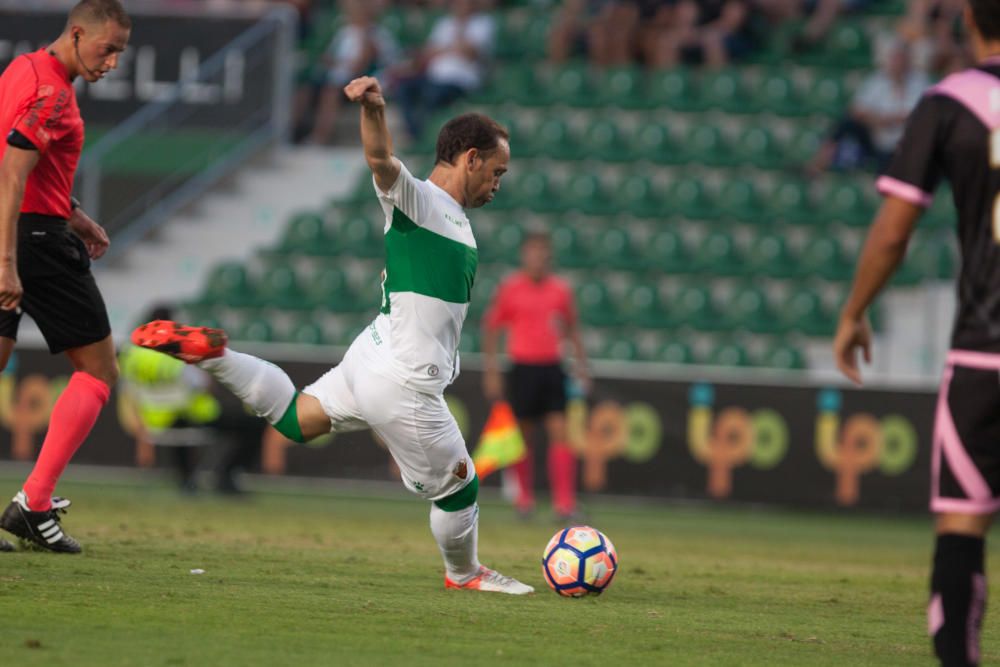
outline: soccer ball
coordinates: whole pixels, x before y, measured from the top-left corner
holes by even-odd
[[[559,531],[550,540],[543,553],[542,568],[546,581],[553,590],[562,596],[575,597],[601,594],[612,582],[618,566],[618,558],[614,545],[603,533],[589,526],[573,526]]]

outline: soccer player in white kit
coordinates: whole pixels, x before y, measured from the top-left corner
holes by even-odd
[[[131,336],[134,343],[200,365],[288,438],[302,443],[323,434],[371,428],[386,445],[399,467],[406,488],[431,502],[430,525],[445,562],[445,587],[519,594],[532,593],[534,588],[481,565],[477,558],[478,478],[461,433],[442,396],[459,371],[458,343],[471,295],[478,260],[475,240],[464,209],[481,207],[493,199],[510,158],[508,133],[492,119],[480,114],[464,114],[447,122],[438,136],[436,164],[426,182],[416,179],[392,153],[392,141],[385,122],[385,103],[378,80],[362,76],[344,88],[349,99],[361,104],[361,134],[365,155],[385,217],[386,266],[380,315],[353,341],[341,363],[299,393],[283,370],[261,359],[227,349],[224,331],[160,320],[138,327]]]

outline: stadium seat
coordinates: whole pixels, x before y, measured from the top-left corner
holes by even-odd
[[[661,219],[667,215],[667,208],[660,189],[656,188],[648,176],[642,173],[633,173],[628,175],[620,182],[611,195],[618,211],[627,212],[639,218],[648,218]]]
[[[610,339],[602,351],[601,357],[607,360],[618,361],[636,361],[640,359],[640,352],[635,342],[627,338]]]
[[[512,222],[504,222],[494,227],[492,232],[484,236],[484,242],[478,244],[480,260],[484,262],[498,262],[510,265],[515,265],[519,262],[521,245],[524,235],[523,228]]]
[[[705,124],[700,124],[693,127],[684,135],[682,145],[685,152],[687,161],[712,166],[731,166],[734,162],[734,157],[727,142],[717,126]]]
[[[824,236],[811,239],[805,246],[799,256],[800,275],[806,277],[817,275],[832,281],[845,281],[850,280],[853,274],[853,264],[845,255],[842,248],[836,239]]]
[[[712,350],[708,358],[708,363],[712,365],[734,367],[746,367],[752,365],[750,356],[745,347],[735,342],[723,342],[716,345]]]
[[[782,178],[764,200],[764,218],[769,222],[774,223],[783,222],[791,224],[817,224],[824,218],[814,209],[809,192],[809,187],[806,182],[792,178]]]
[[[826,193],[822,196],[818,211],[830,221],[837,221],[850,226],[867,226],[870,222],[875,211],[876,204],[873,187],[871,197],[867,196],[865,192],[859,184],[852,181],[845,180],[831,182]]]
[[[586,147],[571,128],[564,120],[554,117],[548,117],[540,123],[531,136],[534,151],[539,155],[546,156],[552,159],[567,160],[581,159],[585,154]]]
[[[259,283],[258,302],[259,304],[282,309],[298,309],[310,307],[297,278],[295,271],[290,265],[279,265],[265,272]]]
[[[955,250],[950,239],[920,239],[913,242],[900,268],[894,277],[893,282],[900,285],[915,285],[925,281],[950,280],[955,277],[956,269],[956,261]]]
[[[805,115],[806,109],[801,98],[797,93],[793,80],[785,72],[769,72],[760,79],[750,92],[751,100],[750,107],[756,112],[769,112],[786,117],[795,117]]]
[[[576,290],[576,298],[581,320],[584,324],[601,327],[614,326],[620,322],[618,305],[613,301],[605,283],[598,280],[589,280],[579,285]]]
[[[687,160],[687,153],[676,144],[668,127],[660,123],[648,123],[637,129],[632,136],[632,143],[630,153],[635,159],[644,159],[656,164],[667,165],[684,164]]]
[[[677,231],[669,229],[656,232],[640,248],[641,265],[646,269],[657,273],[678,274],[686,273],[692,270],[694,263],[683,237]]]
[[[635,284],[628,289],[625,295],[622,314],[623,320],[632,326],[637,326],[645,328],[662,328],[669,327],[671,323],[669,316],[661,301],[659,291],[655,284]]]
[[[507,202],[513,200],[516,205],[541,213],[563,212],[566,207],[558,190],[553,186],[547,173],[543,171],[531,171],[520,174],[508,189],[507,196]],[[505,192],[503,186],[495,199],[500,200],[499,195]]]
[[[605,162],[627,162],[633,159],[630,153],[628,144],[624,141],[617,124],[610,120],[602,119],[593,122],[588,126],[584,134],[583,141],[586,147],[587,157]]]
[[[326,236],[323,217],[316,213],[302,213],[294,216],[290,222],[278,247],[283,252],[302,253],[312,255],[333,255],[337,254],[336,244]]]
[[[199,302],[208,305],[223,305],[235,307],[244,307],[254,305],[257,299],[256,290],[250,279],[244,266],[238,263],[223,263],[213,269],[206,280],[207,287],[202,294]]]
[[[783,331],[797,331],[809,336],[832,336],[836,323],[835,317],[827,312],[819,296],[810,290],[804,289],[796,292],[783,302],[779,311],[779,320]]]
[[[339,226],[337,237],[345,253],[359,257],[373,258],[382,256],[384,252],[382,235],[378,231],[372,221],[365,217],[355,216],[343,221]]]
[[[804,100],[805,107],[809,112],[831,116],[838,116],[845,112],[849,99],[845,87],[841,78],[832,76],[824,76],[814,80]]]
[[[586,66],[571,64],[556,69],[546,83],[545,88],[551,105],[564,105],[579,108],[592,108],[601,104],[602,100],[592,86]]]
[[[667,320],[672,327],[688,326],[698,330],[707,331],[724,330],[727,326],[715,307],[710,291],[704,286],[691,286],[681,289],[668,305]]]
[[[642,71],[638,68],[630,66],[609,69],[600,76],[597,85],[601,103],[607,106],[629,109],[640,109],[645,107],[645,100]]]
[[[787,370],[799,370],[807,368],[806,358],[800,349],[791,345],[780,343],[770,345],[765,351],[760,358],[759,365],[771,368]]]
[[[677,179],[671,184],[666,200],[668,213],[680,214],[685,217],[698,220],[715,218],[716,212],[706,194],[703,181],[697,178],[683,177]]]
[[[850,68],[870,67],[872,63],[871,42],[861,26],[842,21],[831,29],[824,41],[819,59],[816,64],[822,64]]]
[[[268,320],[262,317],[251,317],[233,331],[229,332],[235,340],[247,342],[271,342],[275,340],[272,326]]]
[[[356,292],[347,275],[343,270],[337,267],[325,267],[319,271],[306,283],[305,290],[306,298],[310,307],[340,312],[351,312],[371,309],[377,302],[376,296],[373,291],[370,298],[364,298]]]
[[[774,169],[783,166],[784,159],[771,132],[765,127],[754,126],[746,129],[739,136],[733,147],[734,160],[741,164],[749,164],[762,169]]]
[[[759,223],[763,216],[763,210],[760,201],[753,183],[747,180],[736,178],[724,183],[716,199],[719,212],[725,217],[734,221],[753,223]]]
[[[724,232],[716,231],[708,234],[699,245],[695,255],[695,264],[698,269],[706,274],[728,276],[736,276],[744,274],[746,270],[745,260],[730,234]]]
[[[555,262],[558,266],[570,268],[585,268],[593,265],[591,248],[575,227],[569,224],[561,224],[553,227],[550,231]]]
[[[943,187],[939,187],[938,191],[936,192],[932,203],[925,213],[919,225],[925,229],[940,230],[953,230],[955,226],[955,210],[950,189]]]
[[[736,69],[726,69],[718,71],[708,72],[702,75],[699,89],[702,106],[709,109],[720,109],[735,114],[753,113],[754,109],[747,98],[740,70]]]
[[[791,136],[783,145],[782,151],[784,165],[791,169],[800,169],[815,157],[824,139],[822,132],[810,126],[804,126],[794,132]]]
[[[646,108],[653,109],[664,107],[679,111],[698,111],[704,109],[704,105],[697,92],[697,87],[692,78],[690,69],[684,68],[677,68],[671,70],[651,72],[647,77],[646,88],[647,93]]]
[[[322,327],[310,319],[306,319],[299,322],[294,325],[291,330],[289,341],[293,343],[305,345],[322,345],[327,341]]]
[[[577,173],[570,177],[564,189],[564,201],[569,208],[579,211],[588,215],[607,215],[616,212],[616,205],[608,189],[599,177],[593,173]]]
[[[660,346],[656,353],[655,360],[663,363],[674,364],[692,364],[696,362],[696,357],[693,350],[690,345],[682,341],[671,340],[666,342]]]
[[[769,303],[765,292],[759,287],[755,285],[745,285],[734,292],[729,299],[724,311],[730,329],[745,329],[755,333],[773,333],[779,329],[777,319]]]
[[[764,233],[757,236],[753,241],[747,256],[747,266],[751,274],[780,278],[791,278],[799,275],[799,268],[794,255],[789,251],[785,237],[779,234]]]
[[[602,266],[625,270],[638,270],[642,268],[639,258],[624,223],[620,226],[615,226],[600,233],[594,246],[595,258]]]

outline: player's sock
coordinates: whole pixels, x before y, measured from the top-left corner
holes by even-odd
[[[979,661],[979,636],[985,606],[987,589],[984,571],[984,539],[976,537],[954,534],[944,534],[937,537],[931,582],[931,598],[928,610],[928,628],[933,641],[935,652],[944,667],[976,665]]]
[[[515,506],[518,511],[523,512],[529,512],[534,509],[535,504],[534,491],[534,474],[533,453],[529,447],[523,458],[517,463],[511,466],[516,484],[516,491]]]
[[[75,372],[53,407],[48,429],[35,465],[23,487],[31,511],[38,512],[50,510],[52,504],[52,494],[63,471],[91,430],[110,395],[108,384],[85,372]]]
[[[567,443],[553,443],[548,449],[548,473],[553,499],[553,507],[556,514],[564,516],[572,515],[576,510],[576,484],[577,464],[576,455]]]
[[[478,575],[480,568],[477,553],[479,508],[477,502],[458,511],[446,511],[432,503],[430,514],[430,523],[432,532],[444,559],[447,577],[458,584],[464,583]]]
[[[251,408],[258,416],[263,417],[271,424],[277,424],[286,413],[296,396],[296,389],[291,380],[283,370],[271,363],[253,356],[227,349],[222,356],[200,362],[197,365],[214,376],[219,382]]]

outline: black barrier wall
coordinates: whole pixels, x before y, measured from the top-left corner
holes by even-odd
[[[809,507],[836,506],[878,509],[924,510],[927,506],[931,427],[935,397],[929,392],[904,392],[692,382],[598,379],[593,400],[570,402],[571,438],[580,455],[580,487],[591,492],[670,498],[715,499]],[[0,376],[0,458],[32,459],[43,438],[50,407],[69,378],[66,361],[42,351],[19,350],[10,371]],[[387,453],[366,432],[329,437],[313,444],[292,446],[272,432],[265,439],[263,463],[266,472],[391,481],[395,473]],[[149,463],[148,454],[137,451],[128,414],[117,391],[75,462],[124,466]],[[489,409],[480,392],[481,374],[465,370],[446,395],[472,451]],[[314,363],[281,364],[301,387],[325,372],[332,362],[319,359]]]

